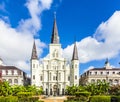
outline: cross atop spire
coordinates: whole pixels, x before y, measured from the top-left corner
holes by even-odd
[[[51,41],[52,44],[59,44],[59,39],[57,26],[56,21],[56,11],[54,14],[55,18],[54,16],[54,22],[52,34]]]
[[[34,42],[32,52],[31,59],[38,59],[36,48],[36,45],[34,40]]]
[[[76,43],[75,41],[73,52],[72,60],[79,60],[78,56],[77,45],[76,47]]]

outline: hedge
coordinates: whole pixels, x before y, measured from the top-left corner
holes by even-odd
[[[23,98],[26,97],[24,98],[28,97],[33,96],[33,93],[31,92],[18,92],[17,94],[18,98]]]
[[[84,96],[87,97],[88,97],[92,94],[89,92],[77,92],[75,93],[76,97]]]
[[[44,101],[39,101],[39,97],[29,97],[19,98],[16,96],[10,96],[6,97],[2,96],[0,98],[0,102],[42,102]]]
[[[90,102],[111,102],[111,97],[109,96],[93,96],[90,98]]]
[[[9,96],[5,97],[1,96],[0,98],[0,102],[18,102],[18,97],[14,96]]]

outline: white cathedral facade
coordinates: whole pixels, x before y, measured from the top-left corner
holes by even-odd
[[[65,93],[66,86],[79,85],[79,61],[77,48],[76,43],[74,44],[73,53],[71,61],[71,63],[67,63],[68,61],[62,55],[62,50],[61,45],[59,41],[60,40],[59,37],[57,28],[56,19],[54,19],[53,29],[52,33],[51,42],[49,45],[49,57],[42,60],[42,63],[40,63],[37,55],[36,46],[34,41],[32,52],[31,61],[31,85],[34,85],[38,87],[43,87],[44,93],[47,95],[64,95]]]

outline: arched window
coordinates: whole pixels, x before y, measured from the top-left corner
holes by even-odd
[[[95,83],[95,79],[93,79],[92,78],[91,83]]]
[[[68,81],[70,81],[70,76],[68,76]]]
[[[112,85],[113,82],[112,79],[109,79],[110,86],[111,85]]]
[[[18,83],[18,80],[16,79],[14,79],[14,83]]]
[[[35,75],[33,75],[33,79],[35,79]]]
[[[56,80],[56,76],[53,76],[53,80]]]
[[[11,83],[12,83],[12,79],[9,79],[8,82]]]
[[[100,79],[97,79],[97,82],[100,82]]]
[[[75,75],[75,79],[77,79],[77,75]]]
[[[33,64],[33,68],[35,68],[35,64]]]
[[[59,82],[61,79],[61,73],[59,73]]]
[[[114,81],[114,84],[118,84],[119,82],[116,78]]]
[[[43,79],[42,74],[40,77],[40,81],[44,80]]]

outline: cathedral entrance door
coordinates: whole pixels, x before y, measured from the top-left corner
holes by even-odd
[[[53,88],[53,95],[56,96],[57,96],[57,85],[54,85]]]

